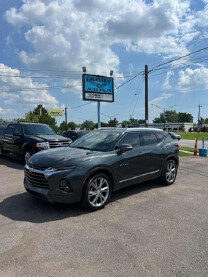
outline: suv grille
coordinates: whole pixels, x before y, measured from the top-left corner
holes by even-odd
[[[46,179],[44,175],[45,174],[34,172],[30,172],[26,167],[25,170],[25,177],[27,181],[29,181],[30,184],[36,187],[45,188],[49,188],[49,184]]]
[[[49,142],[50,149],[51,148],[61,147],[65,147],[69,146],[69,142],[67,141],[56,141],[58,142],[55,141],[53,142]]]

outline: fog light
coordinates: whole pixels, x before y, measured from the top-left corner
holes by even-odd
[[[64,179],[61,179],[60,182],[59,186],[61,190],[68,192],[72,192],[72,189],[70,183],[69,184],[68,180]]]

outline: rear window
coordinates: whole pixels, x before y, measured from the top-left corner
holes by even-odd
[[[157,137],[159,142],[161,142],[163,139],[164,141],[165,135],[163,132],[158,132],[156,133],[155,133]]]
[[[158,142],[157,138],[155,134],[151,132],[142,132],[142,135],[145,147],[146,145],[150,145],[157,144]]]

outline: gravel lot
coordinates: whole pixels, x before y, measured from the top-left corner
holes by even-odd
[[[149,276],[154,277],[189,276],[208,277],[208,159],[200,157],[185,157],[180,159],[180,166],[177,179],[174,185],[164,188],[157,180],[136,185],[113,194],[112,201],[105,209],[93,213],[89,213],[80,208],[79,204],[73,205],[52,205],[33,198],[24,191],[23,182],[23,164],[4,158],[0,158],[0,276],[35,276],[69,276],[84,277],[117,276],[144,277]]]

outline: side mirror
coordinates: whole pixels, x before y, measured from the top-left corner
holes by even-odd
[[[128,144],[123,144],[119,146],[118,149],[118,154],[120,154],[124,153],[133,149],[132,145]]]

